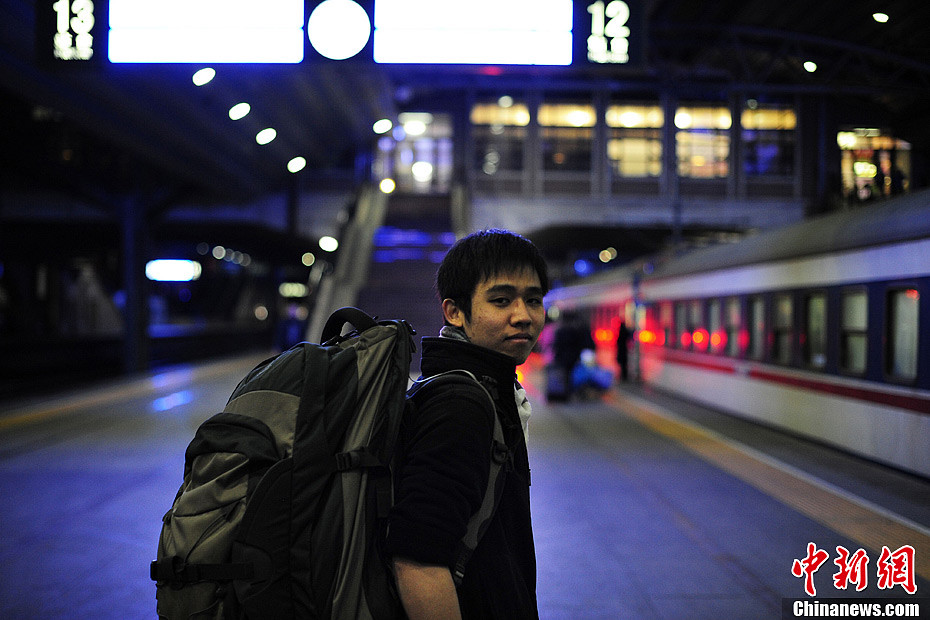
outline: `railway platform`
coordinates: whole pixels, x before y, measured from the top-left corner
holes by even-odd
[[[538,562],[538,597],[542,619],[781,619],[784,601],[882,598],[894,604],[918,603],[930,614],[930,481],[848,455],[840,451],[630,385],[616,387],[597,399],[547,404],[539,388],[540,367],[527,365],[525,381],[533,403],[530,436],[534,525]],[[184,450],[198,424],[223,406],[234,385],[261,357],[249,356],[172,369],[42,399],[0,403],[0,490],[4,499],[0,543],[0,618],[11,619],[155,618],[154,587],[148,576],[149,561],[154,559],[161,519],[180,483]],[[839,547],[850,554],[844,563]]]

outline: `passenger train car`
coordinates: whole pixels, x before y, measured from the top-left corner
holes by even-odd
[[[581,313],[590,322],[601,359],[612,357],[619,324],[635,325],[633,371],[646,384],[746,418],[803,435],[922,476],[930,474],[930,192],[920,192],[751,236],[739,242],[692,251],[679,257],[638,262],[550,292],[548,306]]]

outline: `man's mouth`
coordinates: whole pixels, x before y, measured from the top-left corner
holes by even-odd
[[[507,337],[506,340],[521,341],[527,341],[527,342],[532,340],[532,336],[530,334],[523,333],[517,334]]]

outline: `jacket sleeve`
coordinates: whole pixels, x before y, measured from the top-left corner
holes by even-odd
[[[395,503],[390,516],[386,548],[388,555],[408,558],[421,563],[450,566],[454,564],[457,545],[465,533],[469,519],[480,507],[488,480],[494,415],[484,395],[458,386],[445,386],[423,399],[404,423],[401,461],[396,472]]]

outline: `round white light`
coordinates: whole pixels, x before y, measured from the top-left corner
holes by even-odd
[[[422,183],[427,182],[430,180],[433,174],[433,166],[429,162],[419,161],[413,164],[411,168],[411,172],[415,180]]]
[[[803,65],[804,69],[808,72],[812,73],[816,71],[818,67],[816,63],[811,61],[807,61],[803,63]]]
[[[311,12],[307,25],[307,32],[309,40],[314,49],[324,57],[334,60],[342,60],[353,57],[362,50],[368,42],[371,32],[371,23],[365,9],[351,0],[324,0]]]
[[[407,135],[412,136],[420,136],[426,133],[427,129],[427,124],[420,120],[412,120],[404,123],[403,128]]]
[[[327,252],[333,252],[337,249],[339,244],[337,240],[330,236],[325,236],[320,238],[319,243],[321,249]]]
[[[306,167],[307,163],[306,159],[301,156],[297,156],[292,159],[288,162],[287,167],[288,171],[292,173],[296,173],[302,170]]]
[[[386,133],[393,128],[393,122],[389,119],[380,119],[373,124],[373,131],[377,134],[381,135]]]
[[[380,191],[386,194],[392,193],[396,188],[396,184],[394,180],[390,178],[386,178],[381,181],[379,185]]]
[[[212,68],[207,67],[199,70],[193,74],[192,78],[193,82],[196,86],[203,86],[213,80],[217,72]]]
[[[249,114],[250,110],[250,104],[243,102],[235,105],[230,108],[228,115],[231,120],[239,120],[243,118]]]
[[[875,21],[879,23],[887,23],[889,20],[889,16],[885,13],[879,12],[875,12],[872,16]]]
[[[265,145],[273,141],[276,137],[276,130],[272,128],[267,128],[260,131],[256,136],[256,142],[261,145]]]

